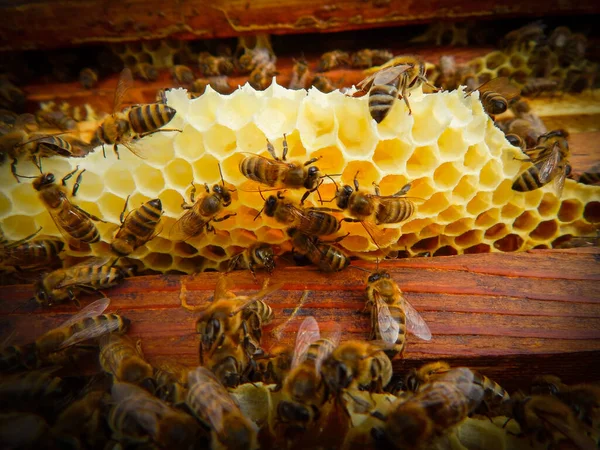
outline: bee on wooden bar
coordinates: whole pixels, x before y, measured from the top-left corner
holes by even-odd
[[[375,343],[363,341],[354,340],[343,343],[336,347],[330,355],[324,362],[321,370],[326,383],[333,392],[340,393],[345,389],[358,389],[381,393],[392,377],[392,364],[389,358],[383,351],[384,347]]]
[[[124,208],[120,216],[121,225],[111,245],[112,252],[120,256],[124,256],[128,255],[152,239],[157,235],[156,230],[160,222],[162,214],[162,204],[160,199],[153,199],[143,204],[138,208],[134,210],[124,217],[130,195],[128,196],[125,203]]]
[[[57,257],[64,247],[64,242],[58,239],[51,238],[31,240],[41,231],[41,227],[36,233],[14,242],[2,242],[0,245],[0,268],[7,268],[11,267],[17,270],[38,270],[44,268],[51,267],[61,260]]]
[[[282,224],[299,229],[305,234],[321,236],[328,235],[335,233],[340,230],[340,223],[337,218],[329,213],[335,210],[327,208],[301,208],[297,207],[291,202],[286,200],[282,194],[278,191],[277,196],[271,195],[266,199],[263,209],[256,215],[255,220],[264,211],[265,215],[269,217],[273,217],[276,221]]]
[[[162,361],[154,364],[154,380],[156,387],[156,393],[157,397],[174,405],[179,406],[184,404],[187,396],[187,380],[188,372],[194,368],[175,361]]]
[[[310,74],[309,66],[307,61],[303,57],[302,59],[295,61],[293,66],[292,71],[291,79],[289,85],[289,89],[302,89],[306,88]]]
[[[111,287],[123,281],[127,274],[124,268],[108,265],[109,259],[92,258],[81,263],[68,268],[59,269],[49,273],[42,278],[42,280],[34,284],[35,294],[35,299],[41,306],[52,306],[58,303],[63,303],[67,301],[72,301],[76,302],[76,295],[82,290],[86,289],[97,290]]]
[[[255,358],[256,363],[256,367],[254,375],[255,377],[254,381],[261,381],[266,384],[275,384],[279,387],[281,387],[285,378],[290,370],[293,357],[293,348],[286,345],[280,345],[272,348],[267,354]]]
[[[176,65],[172,67],[171,71],[174,81],[180,84],[188,85],[194,82],[195,77],[193,71],[188,66],[182,65]]]
[[[380,49],[362,49],[352,54],[351,59],[351,67],[361,69],[382,65],[389,61],[389,60],[393,58],[393,54],[389,51]]]
[[[557,80],[544,78],[527,78],[525,85],[521,89],[521,94],[527,97],[536,96],[542,94],[556,91],[559,87],[559,83]]]
[[[538,137],[537,146],[526,151],[527,159],[532,165],[518,176],[513,183],[512,189],[519,192],[525,192],[537,189],[553,181],[553,189],[559,199],[561,196],[567,174],[568,160],[570,153],[567,139],[568,133],[563,130],[555,130]]]
[[[194,81],[191,87],[191,91],[195,94],[200,95],[204,94],[206,87],[210,85],[213,90],[221,94],[227,94],[231,93],[232,89],[230,85],[226,76],[221,76],[217,77],[212,77],[208,79],[203,78],[197,79]]]
[[[319,183],[322,178],[318,168],[312,165],[320,158],[312,158],[304,163],[294,162],[286,162],[288,147],[286,136],[284,134],[283,141],[283,151],[281,159],[276,156],[274,147],[267,139],[267,149],[272,159],[256,155],[246,157],[240,162],[239,167],[241,173],[247,178],[262,184],[279,189],[299,189],[303,188],[307,189],[301,200],[301,204],[314,191],[319,187]]]
[[[78,171],[78,166],[75,170],[67,174],[62,180],[62,185],[56,184],[54,175],[50,173],[43,174],[33,181],[33,187],[38,193],[39,198],[46,208],[58,228],[68,241],[76,240],[75,245],[80,241],[86,243],[94,243],[100,241],[100,236],[98,231],[92,221],[103,221],[80,208],[69,200],[67,190],[65,186],[66,181],[70,178]],[[72,190],[72,196],[75,196],[80,185],[85,168],[78,176]]]
[[[255,67],[250,74],[248,80],[249,84],[256,90],[264,90],[269,87],[271,83],[274,76],[278,74],[274,62],[269,62],[264,64],[260,64]]]
[[[153,367],[148,363],[144,359],[141,347],[141,341],[133,342],[129,337],[111,333],[100,338],[100,354],[99,358],[102,369],[107,373],[112,375],[116,381],[122,381],[142,385],[145,387],[153,386]]]
[[[596,164],[581,174],[578,180],[578,182],[589,185],[596,184],[600,181],[600,164]]]
[[[288,228],[287,233],[291,240],[294,249],[305,255],[308,259],[322,271],[327,272],[339,271],[345,269],[350,263],[350,258],[346,255],[338,248],[326,242],[319,241],[316,237],[310,236],[295,228]],[[339,242],[344,236],[330,242]]]
[[[483,389],[478,385],[474,383],[474,373],[466,368],[456,368],[448,371],[425,386],[415,395],[406,399],[399,399],[392,407],[391,411],[386,415],[377,412],[373,413],[384,422],[384,426],[371,428],[371,434],[378,447],[411,450],[425,447],[438,437],[443,435],[468,417],[481,403],[483,396]]]
[[[366,288],[367,300],[364,311],[370,311],[371,321],[371,339],[384,342],[392,347],[383,351],[392,359],[397,353],[402,353],[406,345],[407,331],[424,340],[431,340],[431,331],[422,317],[410,304],[403,295],[399,287],[387,271],[378,270],[368,275]]]
[[[142,63],[138,63],[132,66],[131,71],[136,77],[145,81],[156,81],[158,78],[158,71],[156,67],[149,63],[143,62]]]
[[[312,85],[314,87],[320,91],[324,93],[328,93],[332,92],[338,88],[331,79],[323,75],[318,75],[313,78]]]
[[[213,439],[219,441],[223,448],[234,449],[252,449],[257,448],[258,444],[257,438],[258,430],[255,424],[244,415],[237,404],[212,372],[203,367],[199,367],[189,372],[188,379],[189,388],[187,398],[187,404],[197,418],[209,427],[214,434]]]
[[[108,417],[108,424],[113,432],[113,435],[129,442],[144,442],[148,444],[154,444],[160,448],[189,448],[198,443],[203,434],[195,419],[182,411],[173,408],[136,385],[120,382],[114,382],[111,392],[111,402],[113,406]]]
[[[321,55],[318,65],[317,71],[320,72],[329,71],[341,67],[346,66],[350,64],[350,55],[346,52],[339,50],[335,50],[333,51],[327,52]]]
[[[261,242],[256,242],[231,259],[229,263],[229,271],[236,269],[245,269],[250,270],[254,278],[256,269],[265,268],[270,275],[273,271],[275,266],[273,247],[269,244]]]
[[[399,95],[404,101],[409,111],[409,116],[412,112],[408,99],[409,92],[425,83],[429,84],[425,76],[425,64],[420,58],[413,56],[401,56],[391,60],[378,71],[360,82],[357,86],[362,92],[369,87],[369,110],[372,117],[377,123],[381,123],[390,112],[394,103]]]
[[[173,226],[170,232],[170,236],[174,240],[184,241],[188,239],[199,235],[205,230],[209,232],[214,231],[214,227],[209,222],[220,222],[236,215],[236,213],[227,214],[219,218],[214,217],[224,208],[231,204],[231,194],[232,190],[226,187],[222,175],[221,169],[219,164],[219,171],[221,175],[222,185],[217,184],[213,185],[212,194],[207,183],[204,184],[206,194],[196,201],[195,196],[196,192],[196,188],[192,181],[192,189],[190,193],[190,203],[182,202],[182,208],[187,210]]]
[[[85,89],[91,89],[97,85],[98,81],[98,73],[93,69],[89,68],[85,68],[80,71],[79,76],[79,80],[82,85]]]
[[[245,380],[248,380],[253,366],[253,359],[254,353],[260,356],[258,341],[250,344],[253,340],[250,334],[245,335],[241,332],[241,337],[237,337],[231,334],[225,335],[219,346],[214,348],[210,351],[204,351],[204,347],[200,345],[200,363],[214,374],[223,385],[229,388],[235,388]]]
[[[175,109],[164,104],[156,103],[130,107],[120,112],[122,102],[126,93],[133,83],[131,70],[126,67],[121,74],[115,93],[113,105],[113,113],[108,117],[104,121],[96,131],[92,142],[95,146],[104,144],[113,145],[113,150],[119,159],[118,145],[123,145],[136,155],[140,156],[134,145],[135,140],[156,132],[171,131],[180,131],[161,128],[172,120],[176,113]]]
[[[211,55],[207,52],[201,52],[198,58],[200,69],[204,76],[212,77],[211,76],[229,75],[233,72],[234,66],[231,58],[223,56],[215,56]]]
[[[516,86],[512,85],[507,77],[497,77],[483,84],[474,90],[480,92],[480,100],[486,113],[491,116],[497,115],[505,112],[508,108],[508,102],[520,94],[520,90]],[[470,95],[472,91],[470,91],[465,95]]]

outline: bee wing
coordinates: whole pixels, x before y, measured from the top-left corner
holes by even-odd
[[[140,144],[138,140],[133,140],[131,141],[123,141],[119,142],[119,144],[124,146],[125,147],[132,153],[136,156],[142,159],[147,159],[141,154],[142,148],[141,150]]]
[[[389,83],[398,78],[402,74],[411,68],[412,66],[408,64],[402,64],[394,66],[383,69],[375,74],[374,75],[373,84],[381,85]]]
[[[133,84],[133,78],[131,70],[129,68],[125,68],[121,73],[115,92],[113,103],[113,113],[118,112],[121,108],[125,95],[129,89]]]
[[[497,77],[483,84],[476,89],[477,90],[482,93],[488,91],[492,91],[501,94],[507,101],[519,95],[520,93],[520,89],[512,84],[511,83],[508,77]]]
[[[304,360],[307,350],[312,343],[320,339],[320,332],[318,324],[314,317],[308,315],[304,320],[300,326],[297,333],[292,364],[292,368],[294,368]]]
[[[229,411],[239,409],[237,405],[229,394],[210,370],[200,366],[188,373],[189,396],[193,392],[194,386],[199,385],[203,386],[201,394],[194,397],[194,401],[199,402],[202,407],[202,411],[210,423],[213,429],[218,433],[222,433],[224,431],[222,417],[225,410]],[[210,385],[210,390],[206,387]]]
[[[543,421],[549,424],[558,431],[567,437],[578,449],[585,450],[592,450],[597,448],[592,439],[583,432],[583,430],[576,429],[569,425],[569,421],[562,417],[545,410],[539,408],[535,408],[536,415]]]
[[[100,315],[106,310],[110,303],[110,298],[102,298],[95,301],[83,308],[76,314],[60,325],[61,328],[69,326],[75,323],[88,317],[92,317]]]
[[[61,233],[65,239],[66,243],[74,243],[76,247],[79,247],[79,240],[74,238],[63,228],[61,219],[58,215],[58,210],[51,208],[46,208],[58,229]],[[76,209],[71,205],[68,209],[68,215],[76,218],[72,219],[65,220],[65,222],[74,223],[91,220],[83,213],[80,210]],[[64,199],[64,201],[68,201],[70,203],[69,199]]]
[[[166,413],[169,409],[167,405],[163,403],[157,398],[151,397],[149,393],[137,386],[129,383],[114,381],[111,390],[112,403],[122,408],[122,411],[134,417],[136,422],[146,431],[158,429],[158,418]]]
[[[403,297],[404,309],[406,317],[407,330],[414,335],[423,340],[427,341],[431,340],[432,336],[431,332],[426,322],[422,317],[406,299],[407,298]]]
[[[560,170],[560,171],[554,179],[553,184],[553,189],[557,198],[561,198],[566,178],[567,171],[566,169],[566,165],[558,170]]]
[[[85,275],[88,277],[79,276],[76,280],[68,275],[72,269],[80,267],[103,266],[109,263],[113,258],[109,256],[104,257],[92,257],[85,260],[65,270],[65,275],[62,282],[56,284],[55,288],[59,289],[75,285],[82,285],[87,284],[87,282],[94,274],[91,272]]]
[[[365,90],[373,81],[375,78],[376,77],[377,73],[375,73],[367,77],[357,84],[356,87],[361,90]]]
[[[390,311],[388,306],[378,293],[376,291],[374,295],[376,303],[377,320],[380,334],[383,341],[387,344],[395,344],[399,335],[400,330],[399,323],[395,320]]]
[[[174,241],[185,241],[203,232],[206,221],[198,219],[196,214],[192,214],[192,210],[188,210],[174,224],[169,233],[169,237]],[[195,234],[191,234],[184,230],[189,230],[192,229],[200,230]]]
[[[382,229],[372,222],[368,221],[361,221],[362,226],[367,232],[374,244],[380,249],[379,243],[385,241],[385,229]]]
[[[556,172],[559,166],[561,159],[560,150],[558,144],[554,144],[554,145],[547,157],[540,164],[539,169],[539,173],[538,178],[541,183],[547,183]]]
[[[318,374],[323,362],[335,349],[339,344],[341,336],[341,327],[339,323],[335,323],[330,333],[328,333],[328,339],[333,346],[325,348],[321,348],[321,350],[315,359],[315,367]]]

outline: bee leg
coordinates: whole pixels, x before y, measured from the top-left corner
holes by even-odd
[[[371,183],[373,184],[375,192],[376,195],[378,196],[382,195],[380,193],[380,189],[378,184],[375,182]]]
[[[308,160],[304,163],[304,166],[307,166],[312,164],[318,161],[322,157],[315,157]]]
[[[222,218],[213,218],[212,221],[215,222],[220,222],[228,219],[229,218],[237,215],[237,213],[232,213],[230,214],[225,214],[227,215],[220,217]]]
[[[321,243],[330,244],[337,243],[341,241],[349,235],[351,233],[346,233],[348,234],[339,237],[335,239],[327,241],[320,241]]]
[[[11,172],[14,178],[16,179],[19,184],[20,182],[19,176],[16,171],[17,163],[18,162],[16,158],[13,158],[12,161],[10,168],[11,166]]]
[[[79,166],[77,166],[73,171],[66,174],[61,180],[62,186],[66,186],[66,181],[70,179],[79,169]]]
[[[80,207],[78,205],[72,204],[72,206],[90,219],[94,221],[97,221],[105,223],[107,222],[102,219],[101,219],[94,215],[84,210]]]
[[[122,226],[124,222],[124,215],[127,208],[128,201],[130,197],[130,195],[128,195],[125,202],[124,207],[120,215],[120,220]]]
[[[106,155],[104,143],[102,145],[103,157],[106,158]]]
[[[278,161],[281,159],[277,157],[275,153],[275,149],[268,139],[267,140],[267,150],[274,160]],[[285,161],[285,158],[284,159]]]
[[[355,189],[355,191],[358,191],[359,189],[358,177],[359,171],[357,171],[353,180],[354,185]]]
[[[114,152],[116,155],[118,160],[120,160],[120,157],[118,149],[118,144],[115,143],[113,147]]]
[[[288,152],[288,145],[286,135],[284,132],[283,136],[283,140],[282,147],[283,145],[282,160],[285,161],[286,161],[286,157]]]
[[[83,169],[78,176],[72,190],[72,196],[75,197],[78,190],[79,189],[83,174],[86,170],[87,169]]]

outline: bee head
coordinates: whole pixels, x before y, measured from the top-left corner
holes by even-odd
[[[273,249],[269,244],[265,244],[260,246],[255,249],[255,255],[258,260],[263,264],[266,270],[270,273],[272,272],[275,266],[274,259],[274,254]]]
[[[389,279],[390,277],[389,273],[385,271],[376,271],[371,274],[368,278],[368,283],[373,283],[380,280],[381,279]]]
[[[304,187],[307,189],[314,189],[317,185],[319,181],[320,175],[319,169],[315,166],[312,166],[308,167],[307,172],[306,179],[304,183]]]
[[[54,183],[55,181],[55,176],[51,173],[45,173],[47,174],[43,174],[38,177],[33,181],[33,185],[34,189],[38,191],[42,189],[43,187],[48,186]]]
[[[309,409],[304,405],[288,401],[280,401],[277,410],[279,418],[284,422],[295,422],[308,423],[311,419],[311,415]]]
[[[229,189],[226,187],[221,185],[215,184],[213,187],[213,192],[219,196],[222,200],[224,206],[228,206],[231,202],[231,195]]]
[[[273,195],[269,196],[265,202],[264,211],[267,216],[272,217],[274,216],[277,207],[278,201],[278,197],[277,197]]]
[[[338,392],[348,387],[353,379],[352,372],[345,364],[330,357],[323,365],[324,372],[329,376],[324,376],[330,389],[335,392]]]
[[[349,185],[345,185],[341,190],[336,193],[336,198],[337,196],[336,203],[339,209],[347,209],[349,205],[350,196],[354,193],[354,189]]]

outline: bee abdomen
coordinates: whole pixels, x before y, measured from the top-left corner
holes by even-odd
[[[349,258],[337,248],[330,245],[320,245],[318,248],[319,252],[314,255],[310,254],[313,263],[319,267],[323,272],[332,272],[339,271],[347,267],[350,263]]]
[[[585,184],[590,184],[588,185],[594,184],[600,182],[600,172],[585,172],[580,175],[578,182]]]
[[[74,219],[71,223],[67,224],[63,227],[67,233],[75,239],[79,240],[85,243],[94,243],[100,241],[100,235],[97,229],[90,219],[86,218],[80,220]]]
[[[369,109],[372,117],[379,123],[387,116],[398,94],[398,90],[396,86],[392,85],[376,85],[371,88],[369,95]]]
[[[376,224],[389,223],[398,223],[407,219],[413,215],[416,207],[412,201],[404,199],[396,199],[398,201],[381,203],[379,206],[376,216]]]
[[[537,189],[545,185],[547,183],[542,183],[539,179],[539,172],[538,167],[534,165],[521,174],[517,179],[513,182],[512,189],[519,192],[523,192],[532,191]]]
[[[313,216],[313,220],[306,221],[307,223],[299,225],[299,228],[308,234],[312,234],[321,236],[331,234],[337,232],[340,228],[340,224],[336,217],[326,213],[315,211],[311,211],[308,215]]]
[[[138,134],[156,130],[167,124],[176,115],[176,110],[166,105],[160,104],[147,104],[142,106],[134,107],[130,110],[128,116],[133,130]]]
[[[262,159],[254,156],[248,156],[241,161],[239,167],[242,174],[247,178],[269,186],[273,186],[277,183],[279,171],[269,167],[267,167],[267,163]],[[266,170],[269,168],[272,170]]]

